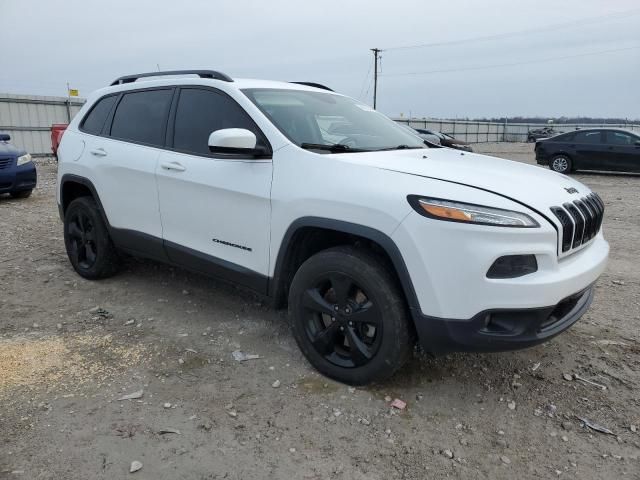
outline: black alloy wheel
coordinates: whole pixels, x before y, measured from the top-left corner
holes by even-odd
[[[90,217],[81,211],[76,211],[70,217],[68,221],[68,233],[71,249],[70,254],[74,262],[83,269],[89,269],[96,263],[98,249],[96,245],[95,228]]]
[[[71,202],[66,210],[64,218],[64,237],[67,254],[72,265],[78,274],[85,278],[90,279],[106,278],[117,272],[119,264],[119,257],[109,235],[106,225],[95,201],[90,197],[79,197]]]
[[[316,285],[305,292],[303,302],[306,311],[305,332],[316,351],[332,364],[344,368],[358,367],[367,364],[378,351],[383,333],[382,316],[380,309],[352,279],[345,275],[336,272],[319,279]]]
[[[352,385],[362,385],[387,379],[397,371],[410,357],[414,346],[415,330],[410,321],[406,303],[390,264],[382,257],[368,250],[351,246],[340,246],[324,250],[307,259],[298,269],[291,283],[289,294],[289,317],[294,338],[308,361],[324,375]]]

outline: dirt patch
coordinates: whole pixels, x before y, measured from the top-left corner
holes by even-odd
[[[39,391],[49,393],[72,389],[76,390],[89,382],[93,387],[99,387],[106,380],[121,372],[132,365],[139,365],[144,355],[144,347],[137,345],[132,346],[114,345],[112,334],[99,337],[78,335],[71,337],[20,338],[0,339],[0,399],[13,394],[15,388],[22,388],[31,392]]]

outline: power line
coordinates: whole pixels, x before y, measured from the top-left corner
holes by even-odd
[[[397,76],[420,75],[465,71],[480,70],[516,66],[528,64],[542,63],[552,61],[583,57],[597,55],[606,54],[615,52],[626,51],[640,48],[640,45],[637,46],[592,52],[563,56],[551,57],[535,60],[487,65],[446,69],[413,72],[395,73],[381,75],[386,77]]]
[[[462,39],[447,41],[398,46],[385,48],[384,50],[398,50],[419,48],[432,47],[438,47],[463,44],[473,42],[495,40],[515,36],[519,36],[556,30],[560,28],[575,27],[582,26],[586,24],[599,23],[617,18],[640,14],[640,8],[625,11],[613,13],[596,17],[589,17],[564,23],[555,24],[543,27],[534,28],[518,31],[501,33]]]
[[[364,94],[364,98],[366,98],[368,95],[370,91],[373,84],[373,77],[370,77],[370,79],[368,83],[367,88]]]
[[[370,64],[369,63],[369,67],[362,84],[362,86],[360,90],[360,93],[358,97],[359,99],[363,99],[363,93],[367,85],[367,81],[371,72],[372,65]]]

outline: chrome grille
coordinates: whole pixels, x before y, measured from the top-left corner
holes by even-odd
[[[563,253],[579,247],[595,238],[601,227],[605,208],[603,202],[597,194],[593,193],[586,197],[570,202],[563,204],[562,207],[556,206],[550,208],[551,212],[558,218],[562,227],[561,236],[561,248]]]

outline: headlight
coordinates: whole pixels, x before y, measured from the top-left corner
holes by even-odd
[[[525,213],[448,200],[410,195],[407,200],[417,212],[424,216],[431,218],[456,222],[484,225],[523,228],[532,228],[539,227],[539,224],[531,217]]]
[[[17,162],[17,166],[20,166],[28,163],[32,161],[32,158],[30,154],[26,154],[19,157],[18,156]]]

